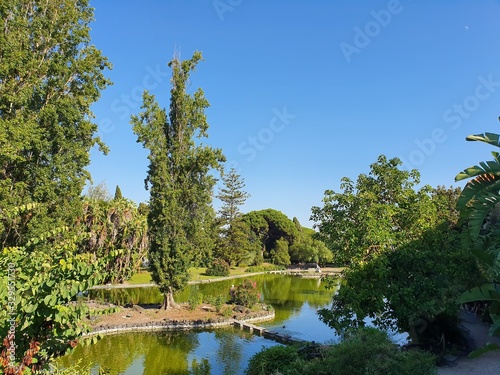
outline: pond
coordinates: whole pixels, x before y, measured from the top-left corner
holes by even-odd
[[[243,374],[250,357],[264,348],[278,343],[233,328],[201,331],[149,333],[128,333],[106,336],[94,345],[87,347],[77,347],[72,354],[60,360],[66,366],[80,360],[84,363],[91,363],[107,370],[110,375],[216,374],[233,375]],[[274,321],[259,324],[275,331],[285,332],[294,337],[317,342],[337,342],[338,338],[333,331],[319,320],[316,311],[329,305],[334,291],[325,289],[320,280],[278,275],[259,275],[250,277],[258,284],[264,302],[272,305],[277,313]],[[128,289],[92,291],[93,298],[102,298],[119,303],[158,303],[163,299],[156,288],[132,288]],[[236,285],[245,279],[235,279],[187,286],[175,299],[180,302],[189,300],[190,295],[197,293],[216,296],[220,294],[227,295],[232,284]]]

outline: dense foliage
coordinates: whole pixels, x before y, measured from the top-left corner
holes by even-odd
[[[152,277],[164,295],[164,308],[175,306],[173,293],[186,285],[189,276],[187,272],[195,252],[199,249],[200,244],[207,245],[205,228],[210,228],[213,212],[211,207],[212,189],[216,180],[209,172],[215,168],[220,169],[220,163],[225,161],[221,151],[196,142],[196,138],[207,138],[208,125],[204,111],[209,105],[200,88],[191,95],[187,91],[188,80],[191,73],[202,58],[201,52],[195,52],[191,59],[182,61],[175,57],[169,64],[172,70],[170,110],[161,109],[153,96],[145,91],[143,98],[142,113],[132,116],[133,129],[142,145],[149,150],[149,166],[146,186],[150,191],[149,211],[148,215],[149,257]]]
[[[60,235],[70,231],[69,227],[59,227],[29,241],[25,246],[4,248],[0,262],[0,298],[5,305],[0,311],[0,336],[6,338],[3,343],[2,363],[6,375],[15,368],[20,372],[23,368],[40,369],[52,357],[62,354],[77,344],[80,335],[88,330],[88,326],[84,323],[84,319],[91,313],[87,305],[75,302],[77,295],[100,283],[104,280],[103,268],[108,259],[95,257],[88,253],[75,254],[82,237],[65,238]]]
[[[256,282],[249,279],[245,279],[242,283],[236,286],[231,292],[232,298],[232,302],[249,308],[253,307],[257,303],[258,303],[260,299],[260,294]]]
[[[333,298],[333,307],[319,312],[325,322],[339,331],[365,325],[367,317],[379,326],[409,333],[413,343],[433,347],[444,337],[447,342],[456,341],[456,298],[474,282],[474,275],[478,275],[474,259],[460,245],[460,234],[455,226],[456,211],[439,211],[444,207],[455,207],[459,190],[439,188],[434,190],[427,186],[415,191],[414,186],[419,176],[417,171],[407,172],[399,169],[401,162],[397,159],[388,160],[382,156],[372,165],[370,175],[360,175],[356,189],[348,183],[343,194],[326,192],[325,208],[315,208],[314,217],[322,219],[319,224],[320,234],[334,248],[336,256],[351,265],[345,270],[342,285]]]
[[[81,251],[81,244],[87,239],[82,221],[82,190],[89,176],[86,168],[90,161],[90,149],[96,145],[105,148],[96,135],[97,125],[93,123],[92,104],[100,97],[100,91],[110,83],[102,73],[110,64],[97,48],[91,44],[89,23],[93,20],[93,10],[86,0],[63,0],[43,1],[13,0],[1,2],[0,11],[3,26],[0,41],[0,239],[2,250],[0,261],[0,299],[2,303],[0,314],[0,334],[2,338],[2,364],[6,373],[15,374],[45,366],[48,359],[65,351],[76,344],[76,339],[86,329],[82,319],[89,313],[87,308],[75,302],[77,294],[102,281],[102,263],[108,260]]]
[[[407,171],[400,169],[401,162],[398,158],[388,159],[381,154],[376,163],[371,164],[369,174],[360,174],[356,183],[346,177],[342,178],[340,186],[343,192],[338,193],[331,190],[326,190],[323,202],[323,207],[313,207],[311,219],[315,222],[314,227],[318,229],[318,237],[330,248],[334,256],[334,262],[345,265],[355,262],[370,253],[375,253],[396,247],[400,244],[414,240],[426,230],[433,227],[428,218],[431,209],[429,196],[431,189],[428,185],[416,190],[416,186],[420,182],[418,170]]]
[[[100,199],[84,198],[82,221],[88,234],[79,252],[92,254],[95,259],[110,259],[105,266],[105,274],[103,282],[108,283],[120,283],[132,276],[139,268],[147,253],[148,244],[147,237],[147,216],[140,213],[135,203],[129,200],[121,198],[106,201]]]
[[[321,240],[316,239],[317,234],[313,229],[302,227],[298,220],[294,217],[293,221],[298,229],[298,236],[294,239],[293,243],[289,248],[289,254],[291,262],[295,264],[300,263],[316,263],[320,264],[331,263],[333,260],[333,254]]]
[[[489,308],[489,315],[493,323],[490,331],[490,335],[500,335],[500,329],[500,266],[500,165],[500,153],[492,152],[493,160],[482,162],[477,165],[467,168],[456,176],[457,181],[469,179],[461,194],[458,204],[461,216],[461,221],[466,227],[463,238],[464,245],[477,259],[487,283],[473,288],[467,291],[460,297],[459,302],[464,303],[482,301],[487,301],[491,304]],[[500,148],[500,135],[492,133],[467,136],[467,141],[480,141]]]
[[[26,241],[59,226],[74,224],[81,211],[80,194],[89,175],[85,168],[90,163],[89,151],[96,144],[102,145],[96,135],[97,125],[92,122],[93,116],[90,106],[100,97],[100,91],[109,84],[102,71],[111,66],[98,49],[90,43],[90,23],[93,18],[93,10],[86,0],[61,0],[47,1],[13,0],[1,2],[0,17],[3,21],[0,45],[0,203],[1,209],[17,207],[35,202],[40,203],[32,210],[21,213],[12,220],[3,220],[0,227],[0,243],[4,246],[14,246],[25,245]]]
[[[224,260],[219,258],[215,258],[206,270],[205,274],[209,276],[218,276],[225,277],[230,275],[230,265]]]
[[[276,346],[264,350],[251,357],[246,371],[246,375],[266,375],[270,374],[297,375],[384,375],[432,375],[437,373],[434,364],[434,357],[427,353],[415,350],[405,351],[390,341],[386,333],[370,328],[365,328],[351,334],[338,344],[327,347],[305,347],[298,349],[294,347]]]

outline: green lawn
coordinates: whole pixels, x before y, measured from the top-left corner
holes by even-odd
[[[140,271],[132,276],[127,282],[129,284],[147,284],[152,283],[151,274],[147,271]]]
[[[220,277],[214,276],[209,276],[205,275],[206,267],[191,267],[189,270],[190,276],[190,280],[195,281],[212,279],[216,279]],[[127,282],[129,284],[145,284],[152,283],[151,276],[148,271],[141,271],[131,277]],[[244,275],[247,267],[231,267],[230,276]]]

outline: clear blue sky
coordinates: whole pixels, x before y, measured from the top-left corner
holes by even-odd
[[[112,193],[118,184],[124,196],[139,202],[148,200],[149,194],[144,188],[147,166],[147,152],[137,143],[130,124],[130,115],[139,112],[141,91],[148,89],[157,96],[161,106],[169,107],[170,73],[167,64],[176,49],[185,60],[196,50],[203,51],[204,60],[191,77],[193,89],[201,87],[212,106],[206,111],[210,126],[208,144],[222,149],[231,165],[236,166],[246,183],[246,191],[251,194],[242,211],[275,208],[309,226],[311,206],[321,206],[325,189],[339,190],[340,179],[345,176],[355,179],[361,173],[366,173],[379,154],[403,159],[407,168],[418,168],[424,184],[454,186],[454,176],[464,168],[490,158],[491,147],[484,144],[465,142],[468,134],[500,131],[500,0],[315,1],[211,0],[124,0],[118,1],[91,1],[97,19],[91,24],[93,42],[113,63],[114,69],[107,74],[114,84],[103,92],[100,101],[93,106],[102,139],[112,149],[107,157],[93,151],[90,171],[96,184],[104,180]]]

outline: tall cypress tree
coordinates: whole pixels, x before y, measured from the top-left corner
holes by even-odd
[[[209,173],[213,168],[220,169],[224,158],[221,150],[204,145],[195,138],[207,138],[208,125],[204,111],[209,105],[201,88],[191,95],[186,90],[188,78],[202,57],[201,52],[195,52],[191,59],[181,61],[176,57],[168,64],[172,70],[170,107],[169,112],[159,106],[154,96],[145,91],[143,98],[142,113],[132,116],[133,129],[142,145],[149,150],[149,168],[145,183],[150,192],[150,198],[148,218],[150,250],[149,254],[152,277],[164,296],[163,308],[168,309],[176,306],[172,293],[185,286],[189,278],[188,271],[199,232],[203,231],[208,213],[211,209],[212,194],[215,178]]]
[[[120,188],[118,184],[115,189],[114,200],[124,199],[123,198],[123,196]]]

